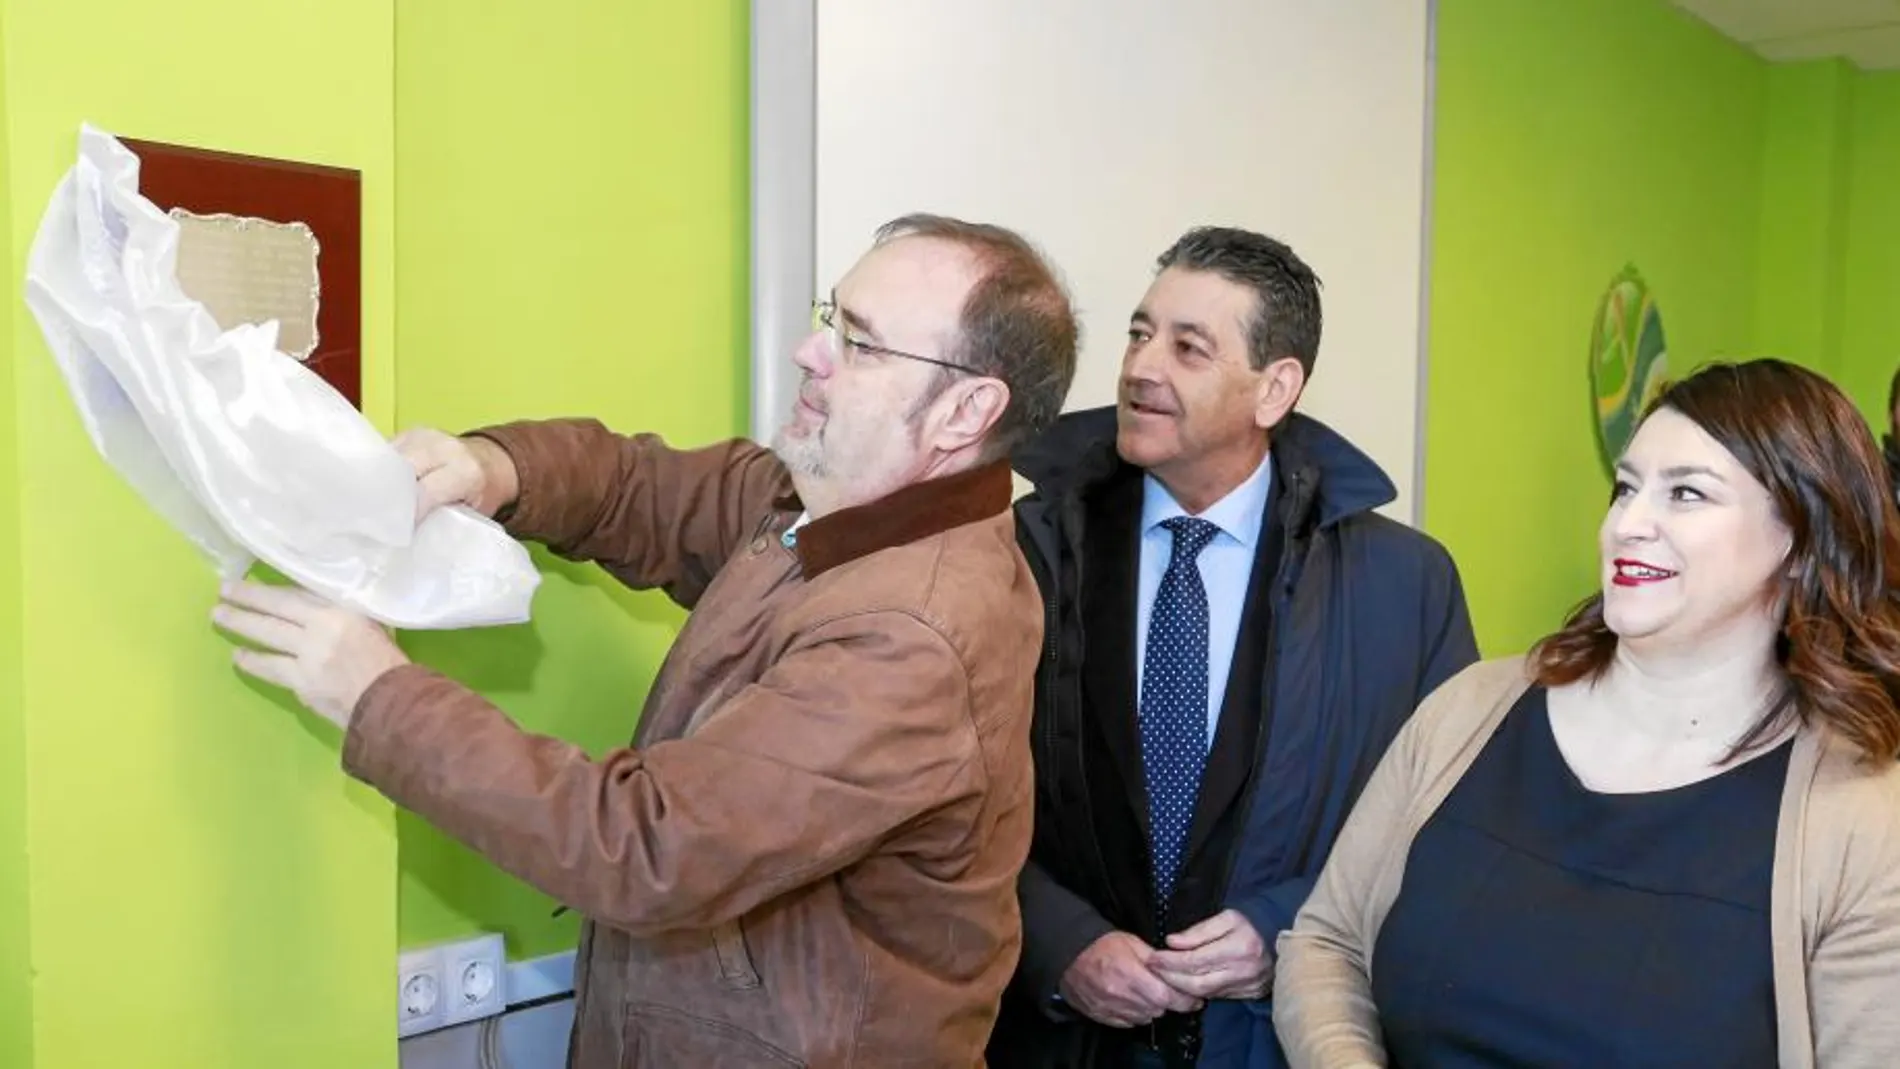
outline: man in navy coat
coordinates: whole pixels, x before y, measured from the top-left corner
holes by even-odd
[[[1292,923],[1357,795],[1398,728],[1429,691],[1478,657],[1458,573],[1446,551],[1426,535],[1375,513],[1396,491],[1375,463],[1330,428],[1293,410],[1313,370],[1322,330],[1318,279],[1285,244],[1243,229],[1196,228],[1160,257],[1156,278],[1131,318],[1116,406],[1071,414],[1014,458],[1036,491],[1018,503],[1019,534],[1048,608],[1033,733],[1037,783],[1035,843],[1020,882],[1026,944],[988,1054],[991,1066],[1090,1069],[1283,1066],[1268,1005],[1275,937]]]

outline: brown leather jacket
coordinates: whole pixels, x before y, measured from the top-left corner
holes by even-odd
[[[558,421],[483,429],[515,459],[523,489],[506,526],[568,558],[596,561],[632,587],[660,587],[692,611],[647,698],[634,744],[594,761],[573,745],[524,733],[478,694],[418,664],[386,673],[361,699],[344,744],[346,770],[589,918],[577,960],[577,1006],[570,1064],[578,1069],[744,1069],[755,1066],[977,1066],[1021,943],[1015,883],[1031,834],[1031,772],[1027,732],[1042,625],[1041,597],[1013,536],[1010,475],[1004,463],[904,489],[877,503],[810,521],[788,549],[780,536],[800,514],[787,473],[772,454],[748,442],[680,452],[649,436],[621,437],[590,421]]]

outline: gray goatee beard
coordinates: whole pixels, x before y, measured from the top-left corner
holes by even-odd
[[[804,438],[793,438],[787,428],[781,428],[774,438],[771,448],[787,469],[796,474],[812,477],[825,477],[828,473],[823,454],[822,430]]]

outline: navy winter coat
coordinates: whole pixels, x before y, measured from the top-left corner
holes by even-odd
[[[1373,461],[1323,423],[1294,413],[1272,435],[1276,485],[1268,506],[1277,510],[1284,547],[1270,588],[1273,619],[1266,651],[1250,659],[1263,670],[1260,741],[1250,779],[1233,804],[1243,806],[1211,905],[1239,909],[1272,947],[1308,895],[1350,807],[1399,727],[1428,692],[1478,657],[1457,569],[1443,546],[1424,534],[1373,511],[1396,497],[1395,487]],[[990,1063],[1000,1068],[1107,1069],[1125,1064],[1128,1031],[1101,1027],[1065,1009],[1053,997],[1064,969],[1095,939],[1111,930],[1137,930],[1129,918],[1108,916],[1127,895],[1102,859],[1146,844],[1101,841],[1104,818],[1100,779],[1126,772],[1100,766],[1086,740],[1104,714],[1083,700],[1082,663],[1090,647],[1078,596],[1085,557],[1097,543],[1086,529],[1084,498],[1111,478],[1139,477],[1114,453],[1115,410],[1104,408],[1069,414],[1013,459],[1036,490],[1017,504],[1019,538],[1045,596],[1047,634],[1038,679],[1033,748],[1037,769],[1036,828],[1031,857],[1020,883],[1025,935],[1023,958],[990,1049]],[[1272,1028],[1269,1002],[1211,1002],[1199,1022],[1201,1068],[1272,1069],[1286,1065]]]

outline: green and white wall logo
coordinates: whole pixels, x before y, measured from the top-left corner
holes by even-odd
[[[1590,374],[1600,442],[1606,465],[1614,465],[1626,447],[1645,408],[1667,383],[1667,358],[1662,319],[1653,297],[1636,268],[1631,264],[1618,273],[1599,302],[1592,332]]]

